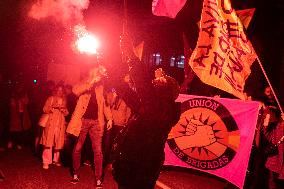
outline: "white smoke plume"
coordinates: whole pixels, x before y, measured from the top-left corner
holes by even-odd
[[[75,25],[81,23],[83,23],[83,11],[88,8],[89,4],[89,0],[36,0],[36,1],[32,6],[29,12],[29,16],[35,19],[40,20],[46,18],[52,18],[66,26]]]

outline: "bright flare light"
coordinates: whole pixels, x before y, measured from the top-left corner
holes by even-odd
[[[75,27],[75,33],[77,34],[78,38],[76,42],[75,41],[76,48],[77,48],[79,52],[89,54],[96,54],[99,46],[99,42],[96,38],[96,37],[88,33],[84,26],[78,25],[76,26]]]
[[[82,53],[92,54],[96,54],[97,53],[97,49],[99,45],[98,40],[93,36],[89,34],[86,34],[86,36],[81,37],[77,40],[76,45],[78,50]]]

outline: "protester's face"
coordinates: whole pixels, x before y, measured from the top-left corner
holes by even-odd
[[[65,88],[65,93],[68,95],[72,93],[72,89],[68,87]]]
[[[57,96],[62,97],[63,95],[63,88],[62,87],[58,87],[56,93]]]
[[[270,87],[266,87],[268,88],[265,88],[264,94],[268,97],[272,97],[272,91]]]

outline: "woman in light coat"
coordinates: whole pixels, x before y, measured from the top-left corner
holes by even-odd
[[[68,111],[66,107],[66,100],[64,96],[63,87],[58,85],[55,89],[55,93],[47,99],[43,109],[44,113],[45,113],[49,114],[49,118],[43,132],[41,139],[41,144],[44,145],[44,148],[42,156],[43,162],[43,167],[44,169],[48,169],[50,164],[53,163],[56,165],[59,166],[61,165],[59,159],[60,155],[60,151],[63,147],[64,145],[64,140],[66,128],[65,116],[68,115]],[[53,162],[52,161],[52,151],[53,153]]]

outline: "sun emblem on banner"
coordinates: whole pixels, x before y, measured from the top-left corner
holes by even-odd
[[[173,128],[169,136],[168,143],[173,152],[182,160],[194,167],[201,169],[216,169],[224,166],[230,162],[235,155],[240,143],[240,134],[236,122],[225,107],[215,100],[202,98],[198,99],[192,99],[182,105],[189,108],[184,108],[185,110],[181,115],[179,122]]]

